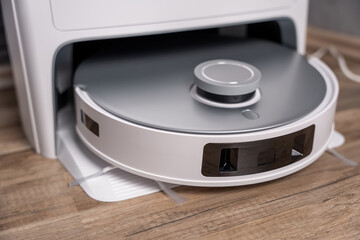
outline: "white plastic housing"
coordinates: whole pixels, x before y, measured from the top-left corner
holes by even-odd
[[[204,186],[231,186],[257,183],[267,181],[285,176],[301,169],[315,161],[326,149],[331,138],[333,121],[338,93],[338,84],[336,78],[329,68],[318,59],[313,58],[308,61],[321,74],[325,81],[327,91],[324,99],[316,109],[301,119],[289,124],[267,130],[247,133],[215,135],[207,134],[188,134],[155,129],[132,123],[117,117],[106,111],[93,102],[87,93],[79,88],[75,88],[76,108],[76,127],[78,134],[85,145],[94,153],[111,164],[129,172],[145,177],[161,181],[185,185]],[[255,174],[241,176],[211,177],[206,177],[201,174],[203,151],[204,146],[209,143],[240,143],[268,139],[289,134],[303,129],[315,124],[313,148],[311,154],[300,160],[284,167],[269,171]],[[90,131],[82,122],[80,112],[81,110],[99,124],[99,137]]]
[[[58,51],[64,46],[70,43],[96,39],[118,38],[139,35],[147,35],[156,33],[205,28],[235,24],[263,21],[282,18],[288,18],[292,20],[295,26],[298,53],[304,54],[305,44],[308,0],[225,0],[221,1],[211,0],[199,0],[195,1],[187,0],[178,1],[174,0],[138,0],[134,1],[100,0],[2,0],[2,7],[6,30],[7,40],[14,74],[18,100],[22,121],[26,136],[37,152],[51,158],[56,158],[55,136],[56,120],[54,70],[54,64]],[[199,144],[206,141],[199,139]],[[192,158],[195,153],[190,150]],[[173,152],[168,158],[178,152]]]

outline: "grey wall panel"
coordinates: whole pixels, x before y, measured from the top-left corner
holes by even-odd
[[[360,0],[310,0],[309,15],[309,24],[314,26],[344,33],[354,35],[360,36]]]

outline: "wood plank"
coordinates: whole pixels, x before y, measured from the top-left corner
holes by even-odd
[[[326,55],[322,59],[332,70],[335,74],[341,86],[340,89],[339,96],[337,104],[337,110],[343,110],[360,107],[360,84],[354,82],[349,79],[342,73],[336,60],[330,55]],[[356,74],[360,74],[360,62],[355,61],[350,58],[346,57],[346,61],[349,68],[352,71]],[[307,52],[310,54],[317,50],[317,48],[308,47]],[[360,54],[359,57],[360,59]]]
[[[16,98],[10,66],[7,64],[1,64],[0,67],[0,128],[19,125],[20,122],[19,117],[19,111],[18,111]]]
[[[269,202],[261,205],[254,209],[245,209],[242,211],[250,211],[256,216],[256,220],[240,224],[230,229],[214,233],[212,236],[207,236],[207,239],[240,239],[244,236],[257,239],[281,239],[288,235],[289,238],[304,239],[355,239],[359,238],[360,221],[358,221],[358,211],[354,211],[360,206],[359,197],[360,199],[360,175],[355,175],[325,186],[298,194],[273,202]],[[274,209],[270,214],[264,213],[263,209]]]
[[[86,221],[87,228],[95,232],[93,236],[110,238],[118,236],[122,236],[128,239],[159,239],[200,238],[216,232],[227,231],[255,221],[291,210],[296,207],[311,205],[315,208],[309,210],[314,211],[318,203],[325,199],[333,197],[338,193],[328,186],[336,185],[338,189],[348,190],[352,188],[345,180],[358,176],[360,172],[360,168],[353,168],[348,166],[329,155],[324,155],[318,162],[310,167],[289,177],[267,183],[251,186],[231,188],[200,188],[184,187],[178,190],[182,195],[188,199],[188,203],[181,206],[176,206],[167,203],[165,199],[157,197],[157,201],[152,198],[143,198],[144,202],[129,204],[132,200],[127,201],[126,207],[122,207],[121,203],[110,206],[100,215],[94,214],[95,209],[82,211],[79,212]],[[324,216],[328,209],[323,208],[319,210]],[[113,228],[112,221],[116,222],[121,226]],[[329,215],[327,218],[328,222],[333,217]],[[344,182],[340,187],[335,184]],[[305,199],[297,200],[303,195]],[[286,198],[288,204],[283,204]],[[352,215],[347,215],[348,221]],[[309,218],[316,217],[310,214]]]
[[[20,124],[19,111],[17,107],[17,104],[15,95],[15,91],[13,88],[9,88],[11,89],[0,90],[0,128],[19,125]]]
[[[14,83],[13,80],[12,75],[11,68],[9,64],[0,64],[0,91],[9,89],[13,88]]]
[[[336,72],[339,80],[341,84],[338,101],[337,104],[337,108],[340,112],[340,110],[344,110],[358,108],[360,105],[360,84],[357,84],[347,79],[341,74],[337,71]]]
[[[27,225],[20,225],[17,227],[5,230],[0,232],[0,239],[9,239],[7,240],[15,239],[19,240],[22,239],[26,240],[33,239],[35,240],[40,239],[84,239],[84,240],[88,239],[86,231],[81,223],[81,219],[76,213],[72,214],[63,215],[50,219],[46,219],[40,222],[31,223]]]
[[[26,233],[41,229],[42,224],[47,227],[50,223],[61,225],[63,230],[72,229],[73,224],[70,220],[68,225],[62,225],[62,218],[78,219],[86,230],[82,231],[89,239],[103,237],[109,238],[122,236],[131,239],[176,239],[182,237],[199,237],[239,227],[243,224],[247,225],[254,221],[254,227],[258,226],[255,222],[304,206],[314,206],[314,209],[307,209],[311,213],[318,205],[319,201],[336,197],[337,192],[332,189],[328,190],[321,190],[344,181],[344,185],[340,186],[345,192],[353,187],[345,180],[360,175],[360,169],[350,167],[335,159],[329,155],[325,155],[313,165],[300,172],[288,177],[268,183],[260,184],[255,187],[251,186],[231,188],[202,188],[184,187],[176,190],[187,198],[188,202],[181,206],[175,205],[164,196],[159,193],[117,203],[106,203],[86,204],[95,201],[90,199],[78,188],[68,188],[64,179],[69,177],[58,161],[49,160],[28,151],[16,155],[17,162],[13,163],[14,155],[8,155],[0,158],[0,169],[12,170],[10,174],[0,170],[1,194],[0,206],[6,206],[6,211],[1,208],[0,221],[3,236],[19,236],[19,231]],[[299,201],[297,196],[304,194],[305,200]],[[82,195],[81,199],[70,197],[75,195]],[[84,209],[83,204],[92,206]],[[283,203],[284,199],[288,199],[287,205]],[[43,238],[51,236],[44,233]],[[16,227],[17,231],[8,230]],[[313,195],[320,196],[314,199]],[[23,167],[18,169],[19,164]],[[288,205],[289,209],[283,208]]]
[[[0,156],[2,155],[14,153],[30,149],[31,148],[28,142],[25,138],[23,132],[19,126],[13,126],[15,127],[1,128],[0,129]]]
[[[31,150],[15,154],[10,154],[0,157],[0,230],[1,228],[0,236],[8,236],[15,231],[8,229],[15,229],[21,226],[20,231],[32,228],[37,228],[42,227],[36,222],[51,221],[60,216],[71,215],[77,212],[72,199],[67,193],[72,190],[69,189],[63,175],[68,174],[58,161],[46,159]]]
[[[360,61],[360,38],[340,33],[336,33],[328,30],[321,29],[314,27],[308,27],[308,33],[307,46],[314,48],[319,48],[328,45],[332,45],[336,47],[339,51],[347,57],[351,59],[356,61]]]
[[[308,43],[310,40],[310,42],[315,39],[322,39],[328,43],[335,42],[341,45],[345,46],[345,45],[349,47],[354,48],[357,50],[360,48],[360,38],[356,36],[338,32],[333,31],[320,28],[312,26],[308,26],[308,30],[307,34],[308,38],[307,37]]]

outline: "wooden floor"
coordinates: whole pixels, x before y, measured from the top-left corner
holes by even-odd
[[[290,176],[271,182],[250,186],[226,188],[210,188],[180,187],[175,190],[187,199],[186,204],[176,205],[161,193],[157,193],[117,203],[102,203],[91,199],[78,187],[69,188],[67,183],[73,179],[57,160],[50,160],[36,154],[28,145],[21,132],[13,88],[0,91],[0,239],[182,239],[186,238],[201,239],[360,239],[360,167],[352,167],[326,153],[317,161],[305,169]],[[345,135],[347,143],[337,150],[354,161],[360,163],[360,85],[349,81],[340,72],[334,60],[328,57],[324,59],[334,70],[339,79],[341,88],[336,116],[336,128]],[[348,57],[350,68],[360,74],[360,40],[342,36],[318,30],[309,29],[308,51],[310,52],[327,43],[335,44]]]

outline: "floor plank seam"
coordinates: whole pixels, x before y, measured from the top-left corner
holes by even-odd
[[[137,232],[130,234],[124,236],[126,237],[130,237],[138,234],[144,232],[157,228],[163,226],[173,223],[189,218],[200,215],[207,212],[220,208],[225,207],[232,204],[237,203],[244,200],[244,199],[239,200],[238,198],[238,200],[230,202],[226,204],[207,209],[197,213],[174,220],[173,220],[169,222],[163,223],[153,227],[147,228]],[[254,205],[256,205],[255,203]],[[252,204],[251,206],[253,206]]]
[[[18,154],[24,153],[30,151],[28,152],[32,151],[33,153],[33,149],[30,147],[31,148],[24,149],[19,151],[6,153],[4,154],[0,154],[0,160],[1,162],[1,158],[9,156],[9,155]],[[36,152],[35,154],[37,154]]]
[[[359,173],[343,178],[337,180],[320,186],[315,187],[315,188],[308,189],[300,192],[295,193],[285,196],[275,199],[265,202],[265,204],[271,203],[276,201],[281,200],[295,196],[300,195],[304,193],[307,193],[316,190],[333,185],[338,183],[360,175],[360,173]]]
[[[167,225],[173,223],[189,218],[200,215],[207,212],[218,209],[219,208],[225,207],[232,204],[242,201],[244,199],[233,201],[223,205],[212,208],[207,209],[203,211],[197,213],[181,218],[155,226],[148,228],[142,230],[131,234],[125,235],[125,237],[131,237],[141,233],[149,231],[153,229]],[[268,201],[262,204],[266,204],[270,203],[287,198],[309,192],[329,186],[349,179],[360,175],[360,173],[358,173],[344,178],[339,179],[333,182],[328,183],[317,187],[296,193],[292,194],[279,198]],[[249,206],[249,207],[257,205],[258,204],[256,204]]]

